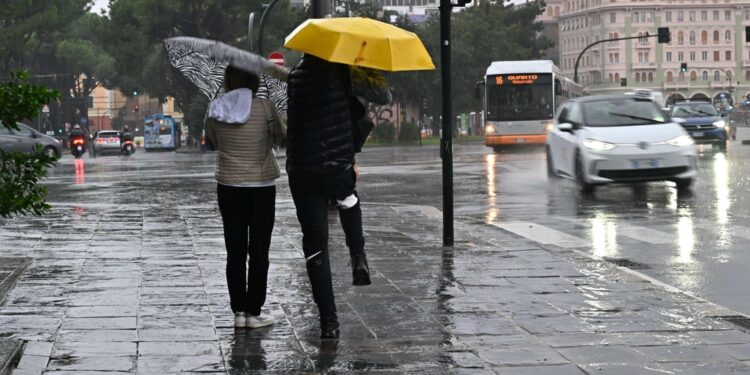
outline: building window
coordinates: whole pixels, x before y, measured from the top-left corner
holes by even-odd
[[[725,52],[725,60],[727,61],[731,61],[732,53],[732,52],[728,50],[726,51]]]
[[[650,72],[648,74],[648,82],[653,82],[653,74],[654,73]]]
[[[694,45],[696,42],[696,35],[695,31],[690,31],[689,36],[689,40],[691,45]]]
[[[609,61],[610,63],[614,63],[614,58],[612,53],[609,53]]]
[[[690,53],[690,61],[692,62],[696,61],[696,53],[697,52],[693,51],[691,52]]]
[[[679,75],[679,80],[680,82],[684,82],[685,80],[685,76],[684,72],[680,72]]]
[[[611,73],[609,73],[608,78],[609,78],[609,82],[613,82],[613,74]]]
[[[719,21],[720,19],[720,14],[718,10],[714,10],[716,11],[713,11],[713,21]]]
[[[683,62],[684,60],[684,53],[682,52],[678,52],[678,60],[679,62]]]
[[[713,61],[720,61],[720,52],[718,51],[714,51],[713,54]]]
[[[640,81],[640,77],[641,77],[640,73],[637,72],[635,75],[635,79],[636,83],[639,83]]]
[[[684,43],[684,35],[683,31],[679,31],[678,34],[678,43],[679,45],[683,45]]]
[[[679,22],[683,22],[684,20],[684,11],[678,11],[677,14],[677,21]]]
[[[639,23],[640,21],[640,13],[638,12],[634,12],[632,16],[633,23]]]
[[[696,81],[697,79],[697,75],[696,71],[691,71],[690,76],[690,80],[692,81]]]
[[[708,15],[707,11],[701,11],[701,21],[708,21]]]
[[[746,71],[745,74],[745,79],[746,81],[750,81],[750,71]]]
[[[619,63],[619,53],[615,53],[614,55],[615,63]]]
[[[610,23],[616,23],[616,13],[612,12],[611,14],[610,12]]]
[[[671,11],[667,11],[666,10],[665,15],[666,22],[672,22],[672,13]]]
[[[614,78],[615,82],[619,82],[620,81],[620,77],[619,73],[615,73],[614,76]]]
[[[731,32],[730,30],[726,30],[725,33],[725,42],[731,42]]]
[[[667,82],[673,82],[673,73],[670,71],[668,71],[666,75],[666,78]]]
[[[706,51],[702,51],[702,61],[708,61],[708,52]]]
[[[703,81],[708,81],[709,79],[709,75],[708,71],[703,71],[702,76]]]
[[[706,45],[708,41],[708,32],[704,30],[704,31],[701,32],[701,43],[704,45]]]
[[[666,52],[666,60],[667,62],[671,62],[672,60],[672,52]]]
[[[720,78],[720,73],[719,71],[715,71],[714,74],[714,81],[720,81],[721,77]]]
[[[720,34],[718,30],[714,30],[713,35],[713,42],[716,44],[718,44],[720,39]]]
[[[694,22],[696,19],[695,15],[695,11],[690,11],[689,14],[689,20],[690,22]]]
[[[732,12],[728,10],[726,11],[725,12],[725,21],[731,21],[732,17],[731,18]]]

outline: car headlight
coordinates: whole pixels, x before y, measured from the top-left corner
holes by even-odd
[[[605,142],[589,139],[584,139],[583,142],[584,147],[585,147],[592,150],[601,151],[606,151],[611,150],[615,148],[615,145],[611,143]]]
[[[486,125],[485,130],[485,134],[490,134],[495,132],[495,128],[491,125]]]
[[[720,120],[715,122],[712,124],[718,128],[724,128],[726,126],[726,122],[724,120]]]
[[[680,146],[680,147],[692,145],[695,143],[692,137],[688,135],[684,135],[677,137],[666,142],[669,144],[675,146]]]

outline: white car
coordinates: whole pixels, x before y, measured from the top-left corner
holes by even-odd
[[[697,162],[697,151],[693,140],[680,124],[672,122],[662,109],[648,98],[622,95],[583,97],[566,102],[558,108],[555,124],[547,139],[547,170],[550,177],[562,176],[575,180],[580,192],[591,193],[595,186],[615,182],[633,182],[666,180],[675,182],[678,189],[683,190],[689,188],[696,174]]]

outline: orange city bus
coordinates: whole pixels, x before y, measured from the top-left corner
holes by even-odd
[[[483,102],[483,118],[485,126],[485,145],[497,150],[503,146],[521,144],[544,144],[552,125],[557,106],[568,99],[582,96],[583,87],[560,75],[559,70],[551,60],[535,60],[533,61],[502,61],[494,62],[488,67],[482,84],[484,89]]]

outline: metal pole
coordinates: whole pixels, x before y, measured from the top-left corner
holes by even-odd
[[[254,19],[255,13],[253,12],[254,13],[250,13],[248,20],[248,51],[253,52],[253,39]]]
[[[323,18],[331,13],[331,0],[312,0],[312,18]]]
[[[264,28],[268,15],[278,0],[272,0],[265,8],[263,13],[261,17],[259,28],[258,49],[258,55],[263,55],[263,40]]]
[[[579,83],[578,76],[578,69],[581,58],[582,59],[583,55],[587,50],[596,45],[606,42],[625,40],[645,38],[658,37],[658,35],[647,35],[643,36],[638,36],[618,38],[606,39],[602,40],[592,43],[583,49],[579,54],[576,60],[574,68],[574,79],[573,77],[574,82]]]
[[[451,71],[450,26],[452,7],[450,0],[440,0],[440,18],[441,66],[442,94],[442,133],[441,137],[440,150],[442,162],[443,181],[443,246],[454,246],[453,189],[452,150],[452,124],[451,101]]]

